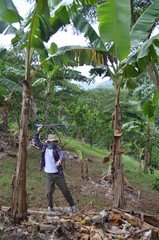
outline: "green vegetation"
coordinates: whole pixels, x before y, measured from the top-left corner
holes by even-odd
[[[148,174],[144,174],[144,173],[139,171],[139,162],[135,160],[131,157],[124,155],[123,158],[124,172],[124,176],[133,184],[137,187],[137,186],[139,187],[141,186],[144,191],[148,190],[152,190],[151,191],[154,189],[154,185],[159,175],[159,171],[157,170],[154,171],[152,175],[149,171]]]
[[[14,173],[15,167],[15,163],[16,165],[15,159],[9,158],[2,161],[0,161],[0,170],[1,168],[0,175],[0,190],[1,188],[0,194],[1,204],[6,204],[6,203],[10,204],[11,196],[11,189],[12,177]]]
[[[158,192],[159,190],[159,178],[157,177],[154,184],[153,185],[153,189],[157,190]]]
[[[67,151],[68,150],[72,150],[77,149],[82,151],[84,157],[88,157],[95,156],[101,158],[103,158],[106,154],[107,156],[107,151],[96,148],[95,147],[91,148],[89,144],[69,138],[68,143],[66,146]]]

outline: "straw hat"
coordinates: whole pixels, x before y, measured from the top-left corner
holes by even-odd
[[[48,136],[48,140],[47,138],[46,143],[49,142],[58,142],[57,137],[56,139],[56,135],[53,134],[49,134]]]

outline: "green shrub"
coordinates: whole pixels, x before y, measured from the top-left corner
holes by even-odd
[[[153,185],[153,189],[157,190],[158,192],[159,190],[159,178],[156,178],[155,183]]]

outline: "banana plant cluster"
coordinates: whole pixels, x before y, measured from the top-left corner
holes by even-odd
[[[145,11],[141,16],[133,27],[130,34],[131,40],[131,53],[128,58],[123,61],[123,66],[124,64],[123,70],[125,78],[133,78],[137,77],[143,72],[147,71],[155,85],[158,92],[159,92],[159,78],[157,73],[156,64],[157,62],[158,64],[159,52],[159,34],[154,35],[156,36],[151,37],[151,35],[159,20],[159,0],[155,0]]]

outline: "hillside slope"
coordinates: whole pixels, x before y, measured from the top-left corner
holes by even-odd
[[[108,154],[106,151],[94,148],[92,149],[85,143],[73,140],[68,141],[64,148],[65,155],[64,170],[69,187],[79,208],[82,208],[86,204],[93,200],[94,205],[96,209],[100,210],[104,207],[111,208],[113,196],[112,193],[112,185],[101,178],[108,170],[110,163],[104,164],[102,158]],[[125,185],[125,193],[126,209],[137,211],[141,211],[153,214],[159,217],[159,191],[152,190],[156,179],[159,178],[159,173],[157,170],[152,174],[143,174],[139,173],[138,168],[139,167],[138,163],[131,158],[123,155],[124,175],[130,184],[130,187]],[[45,192],[45,175],[43,172],[39,172],[40,150],[32,147],[28,151],[27,174],[27,185],[28,201],[29,207],[42,207],[46,208],[47,204]],[[1,205],[10,206],[11,190],[11,180],[16,164],[16,158],[10,157],[0,161],[0,167],[1,171],[0,176],[0,191]],[[68,206],[68,205],[61,193],[57,188],[55,192],[54,202],[56,206]],[[84,160],[87,159],[88,166],[87,167],[86,161],[83,161],[83,179],[81,176],[81,165],[76,152],[77,149],[82,151]],[[88,174],[86,174],[86,168],[88,167]]]

